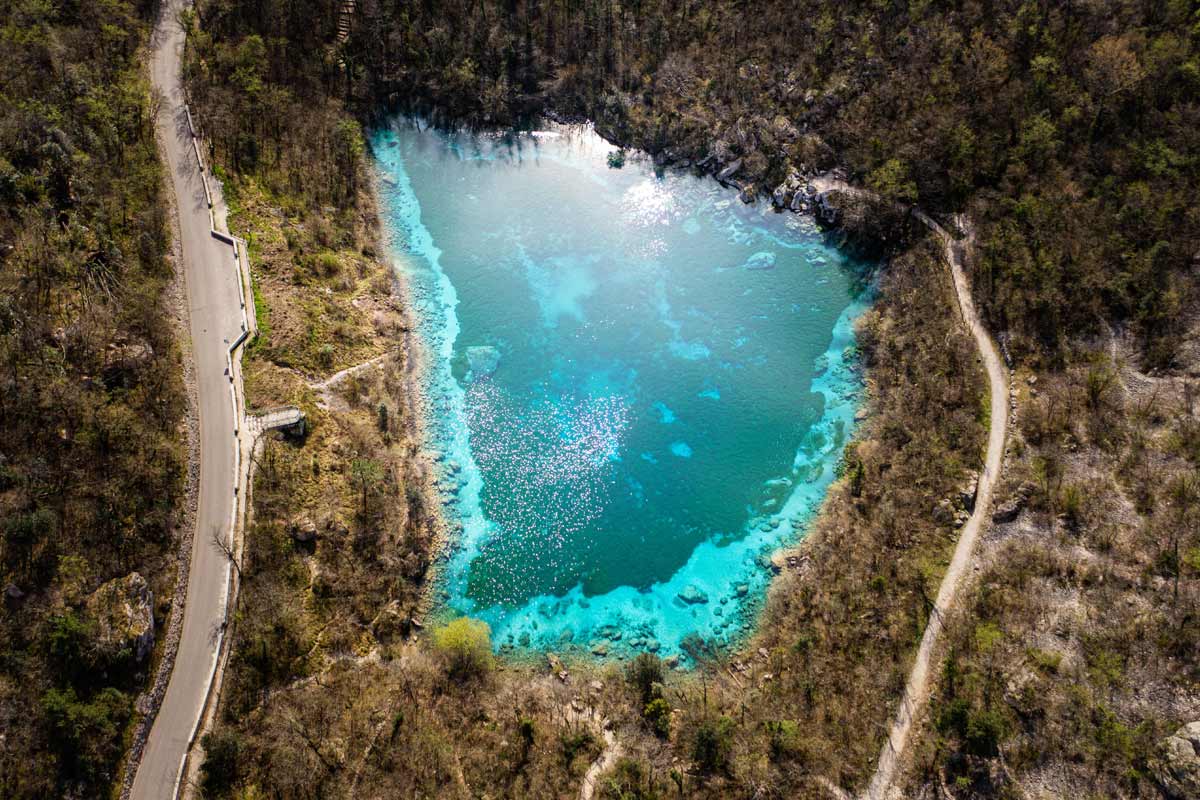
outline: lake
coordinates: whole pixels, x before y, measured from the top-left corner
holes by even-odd
[[[436,130],[408,117],[374,131],[372,141],[390,247],[419,330],[422,407],[452,541],[438,577],[443,607],[488,621],[498,649],[581,650],[598,656],[624,657],[642,649],[677,656],[689,635],[724,646],[751,631],[771,576],[770,554],[799,537],[823,499],[854,423],[861,387],[854,360],[853,321],[870,303],[861,278],[867,270],[827,243],[810,218],[744,203],[714,180],[672,170],[658,175],[647,158],[621,155],[588,127],[557,125],[532,133],[474,134]]]

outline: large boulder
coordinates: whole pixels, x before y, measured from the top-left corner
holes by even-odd
[[[111,580],[99,587],[86,601],[86,612],[96,626],[95,642],[97,649],[109,659],[125,648],[131,649],[137,661],[141,661],[149,655],[153,647],[155,639],[153,611],[153,597],[144,578],[136,571],[124,577]]]
[[[1150,762],[1150,771],[1169,797],[1182,799],[1200,797],[1200,719],[1185,725],[1161,743],[1159,756]]]

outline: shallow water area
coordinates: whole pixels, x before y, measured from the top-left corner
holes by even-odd
[[[808,218],[743,204],[713,180],[680,173],[656,174],[644,158],[610,166],[611,146],[585,126],[553,126],[535,133],[484,135],[438,131],[406,118],[373,132],[372,142],[393,251],[419,325],[427,444],[438,462],[443,512],[456,534],[440,576],[447,609],[487,620],[499,649],[575,649],[612,658],[643,650],[684,656],[684,640],[693,635],[721,646],[749,633],[771,575],[770,554],[798,537],[821,502],[854,421],[861,386],[853,361],[853,321],[868,302],[860,280],[864,268],[827,244]]]

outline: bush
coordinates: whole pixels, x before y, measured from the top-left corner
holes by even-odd
[[[998,754],[999,743],[1003,739],[1006,728],[1005,720],[998,712],[989,710],[972,714],[967,724],[965,739],[966,749],[971,754],[984,757],[991,757]]]
[[[725,770],[728,766],[732,744],[733,720],[725,716],[714,719],[705,719],[696,730],[693,745],[692,758],[703,772],[712,773]]]
[[[599,797],[603,800],[658,800],[666,797],[665,791],[654,778],[653,771],[641,762],[628,758],[619,759],[612,772],[600,785]]]
[[[664,699],[660,697],[651,700],[644,708],[643,716],[655,734],[662,738],[667,738],[669,734],[672,709],[669,703]]]
[[[203,736],[202,742],[205,758],[201,766],[201,786],[205,797],[214,797],[222,795],[235,785],[238,779],[239,765],[242,754],[243,743],[239,734],[229,729],[221,729]]]
[[[51,742],[75,777],[94,783],[110,779],[112,768],[121,752],[121,740],[120,733],[130,714],[131,706],[128,696],[112,687],[98,691],[87,703],[80,699],[73,688],[48,690],[42,697],[42,706],[52,730]]]
[[[467,680],[482,676],[490,670],[492,663],[492,653],[490,639],[490,628],[485,622],[465,617],[461,617],[448,623],[433,633],[435,647],[445,662],[448,674],[454,680]]]
[[[776,760],[780,760],[786,757],[795,755],[801,751],[802,745],[800,727],[794,720],[781,720],[779,721],[768,721],[765,726],[768,733],[771,757]]]

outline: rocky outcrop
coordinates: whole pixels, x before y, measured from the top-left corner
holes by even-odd
[[[690,605],[707,603],[709,599],[707,593],[695,586],[690,584],[678,593],[677,597],[685,603]]]
[[[1150,762],[1150,771],[1168,796],[1181,800],[1200,797],[1200,721],[1193,721],[1178,730],[1160,744],[1159,756]]]
[[[149,656],[154,644],[155,636],[153,612],[153,595],[143,577],[136,571],[123,578],[114,579],[102,585],[85,601],[87,615],[95,624],[95,646],[106,659],[112,659],[125,648],[129,648],[138,662]]]

